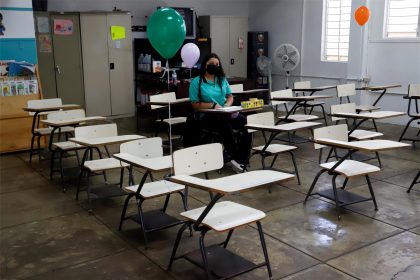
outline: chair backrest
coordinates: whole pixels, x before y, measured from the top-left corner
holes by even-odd
[[[77,109],[73,110],[61,111],[52,112],[47,115],[47,119],[52,120],[56,120],[61,121],[74,119],[79,118],[84,118],[85,116],[85,111],[82,109]]]
[[[420,84],[409,84],[408,89],[408,94],[410,97],[413,96],[420,96]]]
[[[224,166],[223,153],[223,146],[219,143],[213,143],[211,144],[201,145],[178,150],[173,153],[173,157],[174,175],[192,175],[206,172],[220,169]]]
[[[293,97],[293,93],[291,89],[287,89],[283,90],[273,91],[271,93],[271,98],[282,97]],[[270,102],[272,103],[270,104],[275,105],[279,105],[287,103],[288,102],[282,101],[274,101],[274,100]]]
[[[176,100],[176,96],[175,92],[169,92],[167,93],[158,94],[154,95],[150,95],[149,98],[150,101],[159,102],[172,102]],[[151,105],[151,109],[156,109],[161,108],[166,106],[156,105]]]
[[[76,127],[75,130],[75,137],[90,138],[97,138],[104,137],[117,136],[118,134],[117,129],[117,125],[113,123],[114,124],[106,124],[87,126]]]
[[[242,92],[244,91],[243,84],[233,84],[235,85],[230,85],[231,92],[233,93]]]
[[[294,82],[294,89],[306,89],[311,88],[311,81],[301,81],[297,82]],[[304,91],[300,92],[297,92],[295,91],[296,94],[300,93],[304,93]]]
[[[162,157],[163,155],[162,138],[158,137],[148,138],[136,140],[124,143],[120,145],[120,153],[127,153],[138,157],[145,158],[151,158]]]
[[[343,97],[356,95],[356,93],[355,84],[351,83],[352,84],[345,84],[337,85],[336,89],[337,91],[337,96],[339,97]]]
[[[62,101],[61,98],[52,98],[50,99],[31,100],[28,100],[27,103],[27,107],[34,108],[52,107],[56,106],[60,106],[62,105]],[[29,112],[29,115],[34,115],[34,112]]]
[[[314,130],[314,140],[323,138],[348,142],[348,129],[347,124],[342,124],[340,125],[336,125],[323,127],[315,129]],[[326,146],[318,144],[314,144],[315,149],[325,148],[324,147]]]
[[[272,126],[275,125],[274,114],[272,111],[268,111],[268,112],[253,114],[247,116],[247,124],[264,125]],[[248,129],[248,132],[251,133],[256,132],[256,130]]]
[[[331,107],[331,114],[338,113],[356,113],[356,107],[355,103],[343,103],[345,104],[341,104],[333,105]],[[333,117],[331,118],[333,122],[345,119],[346,118],[335,117]]]

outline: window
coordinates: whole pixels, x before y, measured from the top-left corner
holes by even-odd
[[[419,23],[418,18],[419,18],[420,0],[388,0],[388,3],[386,15],[386,19],[385,38],[414,38],[419,37],[418,30]]]
[[[351,9],[351,0],[324,0],[324,24],[323,37],[322,60],[329,61],[334,61],[347,62],[348,60],[349,41],[350,31]]]

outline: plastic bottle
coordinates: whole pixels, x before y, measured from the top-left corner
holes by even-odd
[[[173,70],[172,75],[173,84],[176,85],[177,83],[177,74],[175,70]]]

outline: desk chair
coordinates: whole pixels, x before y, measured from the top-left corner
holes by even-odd
[[[346,98],[348,103],[351,103],[350,98],[350,96],[356,96],[357,93],[356,90],[355,84],[351,83],[349,84],[345,84],[337,85],[336,89],[337,91],[337,96],[340,100],[340,104],[342,104],[342,98]],[[373,106],[355,106],[355,112],[359,113],[362,112],[371,112],[371,111],[380,109],[379,107]],[[374,127],[375,130],[378,131],[377,126],[375,120],[372,120]]]
[[[222,279],[228,279],[260,267],[266,266],[269,274],[269,278],[272,279],[272,274],[263,232],[262,226],[260,221],[265,217],[265,213],[259,210],[229,201],[216,202],[224,195],[217,193],[208,206],[190,210],[179,214],[187,219],[186,223],[182,226],[177,235],[168,268],[170,270],[174,261],[177,259],[184,258],[199,266],[206,271],[207,279],[213,279],[214,276],[219,277],[213,269],[216,263],[220,264],[223,263],[222,257],[236,256],[229,251],[225,250],[232,235],[234,230],[238,228],[252,223],[256,223],[258,230],[265,261],[263,263],[256,265],[240,257],[237,269],[245,264],[246,269],[227,276]],[[205,145],[197,146],[175,151],[173,155],[174,172],[176,176],[193,175],[223,168],[223,151],[221,143],[214,143]],[[200,253],[193,253],[180,256],[176,255],[183,231],[192,225],[194,230],[200,232],[199,243]],[[228,232],[226,240],[220,244],[206,247],[204,240],[206,233],[211,230],[218,232]],[[223,178],[215,179],[220,181],[218,185],[223,186],[223,179],[227,180],[236,178],[235,183],[239,185],[244,184],[244,176],[253,175],[250,173],[243,173]],[[211,183],[208,179],[209,189],[211,188]],[[227,253],[217,256],[222,251]]]
[[[325,102],[319,101],[310,101],[312,102],[308,102],[303,106],[306,114],[306,108],[310,107],[309,115],[310,115],[315,107],[320,107],[322,111],[325,124],[326,125],[328,125],[325,111],[324,106]],[[294,89],[306,89],[311,88],[311,81],[302,81],[300,82],[295,82],[294,85]],[[297,96],[300,92],[301,93],[305,96],[305,92],[304,91],[298,92],[295,91],[295,92]]]
[[[273,168],[275,162],[279,154],[284,153],[288,153],[291,157],[298,182],[300,186],[300,179],[298,170],[293,150],[297,149],[297,147],[289,145],[275,144],[269,144],[266,148],[265,145],[258,146],[251,148],[253,152],[250,157],[257,154],[261,155],[261,161],[263,169],[267,169],[265,162],[266,157],[274,156],[269,168]],[[275,126],[274,112],[265,112],[263,113],[259,113],[247,116],[247,124]],[[268,139],[265,131],[262,131],[263,136],[266,144],[267,144]],[[248,129],[248,133],[254,133],[258,131],[252,129]]]
[[[311,121],[320,119],[320,117],[314,115],[300,114],[295,114],[295,111],[290,113],[293,113],[289,115],[288,119],[292,121]],[[292,97],[293,97],[293,93],[291,89],[287,89],[283,90],[273,91],[271,93],[271,98]],[[286,108],[286,112],[288,112],[287,110],[287,102],[281,101],[272,101],[273,103],[276,107],[276,117],[277,115],[277,106],[283,104]],[[284,116],[277,117],[282,120],[286,118]]]
[[[185,124],[187,119],[186,117],[173,117],[171,116],[171,112],[168,113],[168,118],[160,117],[159,116],[159,112],[164,109],[169,109],[169,106],[153,105],[151,105],[151,110],[155,110],[157,113],[157,119],[155,122],[158,124],[163,124],[167,125],[168,140],[169,138],[170,140],[170,126]],[[153,102],[169,102],[174,101],[176,100],[176,96],[175,92],[167,92],[169,93],[164,93],[160,94],[150,95],[149,99]],[[155,136],[156,138],[158,135],[158,128],[156,125]],[[171,109],[173,109],[173,106],[171,106]]]
[[[339,209],[341,207],[355,203],[351,201],[345,203],[339,199],[339,195],[345,195],[344,190],[349,179],[358,176],[365,176],[371,196],[371,198],[365,200],[373,200],[376,212],[378,208],[369,175],[369,174],[380,171],[379,167],[353,160],[341,159],[339,160],[320,164],[321,169],[315,177],[311,185],[304,202],[305,203],[311,195],[314,188],[320,176],[327,171],[332,178],[332,186],[337,210],[338,218],[341,219]],[[348,126],[345,124],[341,124],[314,129],[314,140],[322,138],[341,141],[348,142]],[[345,180],[341,189],[337,189],[336,182],[336,176],[344,176]],[[318,192],[318,195],[329,198],[331,195],[327,195],[332,191],[328,190]],[[325,148],[326,146],[318,144],[313,144],[316,150]],[[356,202],[361,202],[359,198]],[[331,173],[330,170],[334,170]]]
[[[383,133],[368,130],[356,129],[349,136],[350,139],[359,141],[362,140],[374,139],[383,136]],[[355,103],[343,103],[345,104],[341,104],[333,105],[331,107],[331,114],[342,112],[340,113],[356,113],[356,107]],[[345,120],[347,125],[349,125],[347,119],[338,117],[332,117],[332,121],[337,125],[338,125],[340,121]],[[378,152],[376,152],[376,156],[378,160],[379,165],[382,166],[381,163],[380,157]],[[327,162],[329,158],[327,156]]]
[[[80,162],[77,150],[81,150],[85,148],[84,147],[76,143],[69,141],[61,141],[57,142],[54,142],[51,147],[52,148],[51,152],[52,152],[51,156],[50,179],[52,179],[54,170],[55,157],[55,153],[59,153],[59,171],[61,175],[61,179],[65,178],[63,172],[62,160],[63,154],[72,151],[74,151],[77,158],[78,165],[80,165]],[[52,120],[57,120],[62,121],[80,118],[85,118],[85,111],[82,109],[76,109],[78,110],[59,111],[50,113],[47,115],[47,119]],[[60,134],[60,129],[58,129]]]
[[[141,180],[140,184],[134,185],[133,170],[133,165],[130,165],[130,185],[123,188],[128,194],[123,209],[119,226],[119,231],[122,231],[123,222],[129,218],[140,224],[144,239],[144,243],[147,248],[147,233],[166,229],[180,224],[184,222],[166,214],[166,212],[171,194],[178,193],[181,197],[183,202],[184,210],[187,211],[187,201],[184,194],[185,190],[185,186],[164,180],[154,181],[146,183],[147,176],[151,176],[151,167],[147,165],[147,160],[152,160],[153,170],[163,170],[167,168],[167,161],[163,155],[162,139],[159,137],[131,141],[120,145],[120,154],[124,153],[139,158],[139,162],[135,166],[146,170]],[[162,209],[147,212],[143,212],[142,206],[145,201],[150,199],[154,199],[162,196],[166,197]],[[130,199],[135,197],[138,210],[138,214],[126,218],[126,212]],[[144,160],[143,164],[140,160]]]
[[[111,191],[111,185],[95,188],[95,193],[97,197],[108,196],[106,197],[126,195],[122,189],[124,169],[129,167],[129,165],[111,157],[106,145],[105,148],[108,158],[103,158],[102,153],[97,146],[94,148],[98,153],[100,159],[93,160],[93,149],[91,148],[87,148],[84,153],[81,165],[81,170],[79,176],[79,180],[76,193],[76,200],[78,200],[79,193],[81,190],[81,183],[84,173],[86,173],[87,181],[87,187],[86,189],[89,206],[89,212],[92,213],[91,195],[92,191],[89,178],[94,173],[102,173],[106,182],[107,182],[106,171],[116,169],[120,169],[120,176],[119,189],[113,188]],[[102,125],[97,125],[78,127],[75,128],[75,138],[100,138],[105,137],[118,136],[117,125],[115,124],[104,124]],[[89,152],[90,159],[86,161]],[[112,193],[107,193],[109,189]]]
[[[410,118],[410,119],[406,125],[399,139],[400,143],[403,140],[412,141],[413,143],[417,141],[420,141],[419,134],[420,136],[420,128],[417,134],[417,138],[405,138],[404,136],[408,128],[413,121],[419,121],[420,119],[419,101],[420,97],[420,84],[410,84],[408,88],[408,106],[407,113]],[[415,113],[411,113],[411,104],[412,100],[415,104]]]
[[[38,156],[39,160],[41,160],[40,147],[40,141],[41,137],[48,137],[51,133],[52,129],[48,127],[42,128],[39,126],[40,118],[46,116],[51,112],[42,112],[39,113],[36,121],[37,125],[33,132],[31,140],[30,156],[29,161],[31,163],[34,150],[34,146],[35,138],[37,138]],[[35,108],[52,107],[61,106],[62,102],[61,98],[51,98],[53,99],[28,100],[27,107]],[[72,127],[65,127],[61,129],[61,133],[69,134],[75,131]],[[30,111],[29,114],[30,116],[34,116],[36,114]]]

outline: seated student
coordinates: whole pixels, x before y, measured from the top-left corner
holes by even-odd
[[[219,58],[216,54],[212,53],[205,57],[201,65],[200,71],[200,75],[192,80],[189,89],[189,97],[194,110],[209,108],[218,108],[232,106],[233,100],[232,94]],[[203,113],[199,113],[200,125],[205,128],[217,132],[221,135],[224,147],[226,151],[231,158],[232,165],[236,168],[241,168],[241,165],[246,165],[248,162],[252,142],[251,134],[243,127],[246,123],[246,118],[242,115],[237,113],[227,114]],[[239,130],[241,135],[238,140],[237,144],[235,140],[234,129]]]

